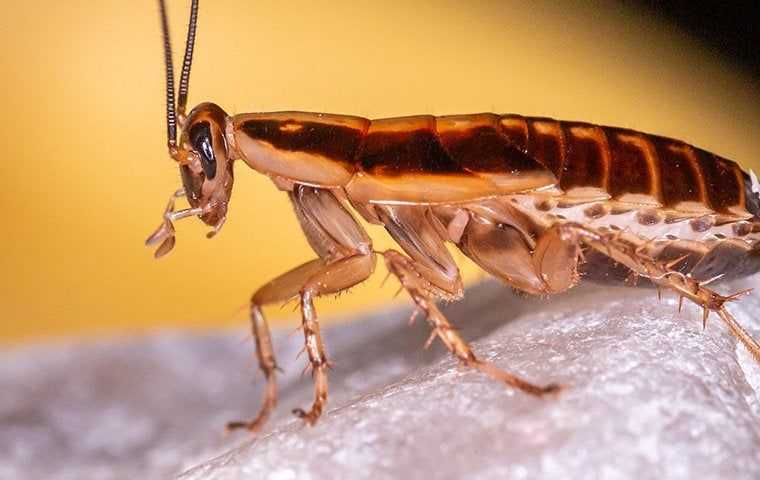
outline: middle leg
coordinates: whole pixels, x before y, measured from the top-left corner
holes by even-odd
[[[431,341],[436,335],[452,354],[465,366],[476,369],[494,379],[533,395],[540,396],[559,391],[562,387],[557,384],[550,384],[543,386],[533,384],[516,375],[499,368],[493,364],[478,358],[467,343],[445,317],[435,304],[435,298],[429,293],[430,289],[426,279],[420,274],[412,260],[397,251],[390,250],[383,253],[387,268],[398,278],[404,288],[412,298],[417,308],[424,312],[428,321],[432,328]]]
[[[558,391],[561,386],[554,384],[543,386],[533,384],[486,361],[480,360],[436,306],[435,299],[459,299],[462,294],[462,285],[458,270],[445,245],[430,215],[430,211],[414,207],[396,206],[383,206],[375,209],[391,235],[409,255],[408,257],[394,250],[382,252],[389,272],[399,279],[404,289],[409,293],[417,308],[425,313],[428,321],[433,329],[431,339],[436,335],[455,357],[464,365],[478,370],[499,381],[517,388],[527,393],[539,396]]]

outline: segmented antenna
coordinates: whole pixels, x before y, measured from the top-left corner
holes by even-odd
[[[192,0],[187,36],[181,76],[179,88],[177,111],[178,115],[184,116],[186,108],[189,83],[189,79],[192,61],[196,32],[198,9],[199,0]]]
[[[168,23],[165,3],[164,0],[159,0],[159,4],[164,45],[164,56],[166,72],[166,106],[167,128],[167,142],[171,154],[176,149],[177,141],[176,114],[175,106],[174,77],[172,61],[172,55],[170,38],[168,28]]]

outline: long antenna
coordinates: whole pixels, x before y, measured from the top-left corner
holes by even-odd
[[[176,118],[174,84],[174,75],[173,70],[171,45],[168,28],[168,23],[166,9],[164,0],[159,0],[164,47],[164,56],[166,72],[166,106],[167,128],[167,142],[169,150],[172,155],[176,152],[177,138]]]
[[[185,115],[189,85],[189,79],[192,61],[196,32],[198,9],[199,0],[192,0],[187,36],[181,76],[179,86],[179,91],[177,104],[177,113],[181,118]]]

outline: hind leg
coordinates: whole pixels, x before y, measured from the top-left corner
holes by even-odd
[[[589,248],[628,268],[634,279],[639,276],[647,278],[659,287],[668,288],[683,298],[687,298],[703,308],[705,323],[710,312],[716,312],[732,333],[760,363],[760,345],[738,324],[725,307],[725,303],[738,299],[744,292],[723,296],[708,288],[696,280],[674,269],[674,262],[658,261],[648,256],[634,243],[624,239],[624,235],[613,231],[594,229],[575,223],[558,223],[541,234],[536,241],[535,248],[531,250],[522,233],[510,226],[500,224],[473,214],[458,243],[463,252],[485,270],[521,291],[536,294],[547,294],[559,292],[572,287],[579,281],[578,267],[583,258],[581,246]]]
[[[658,286],[670,289],[682,298],[687,298],[704,310],[703,323],[705,325],[710,312],[716,312],[735,337],[742,343],[758,362],[760,362],[760,345],[735,320],[725,308],[725,304],[735,300],[749,292],[748,290],[725,296],[719,294],[689,276],[675,270],[672,264],[656,260],[646,255],[631,242],[623,238],[622,234],[594,229],[573,223],[557,224],[552,230],[560,240],[574,244],[582,243],[615,261],[626,266],[634,274],[648,279]]]

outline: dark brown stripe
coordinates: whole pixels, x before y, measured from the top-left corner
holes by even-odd
[[[565,152],[562,173],[559,186],[565,191],[575,187],[594,187],[606,189],[608,181],[609,159],[609,149],[603,132],[598,126],[576,122],[561,122],[560,127],[564,133],[565,145]]]
[[[659,192],[659,179],[658,164],[654,147],[644,134],[629,130],[605,127],[611,153],[609,192],[613,198],[618,198],[626,194],[645,194],[650,195],[659,201],[663,201]]]
[[[425,128],[407,131],[380,131],[372,132],[370,126],[370,131],[365,138],[358,160],[358,164],[362,170],[372,175],[395,176],[412,173],[417,174],[469,175],[457,162],[452,159],[441,145],[433,128]]]
[[[723,159],[703,150],[694,148],[705,181],[707,194],[710,207],[717,212],[727,212],[729,207],[741,206],[741,193],[743,186],[736,176],[733,162]]]
[[[681,202],[689,201],[701,203],[707,205],[705,195],[705,185],[702,178],[700,169],[694,152],[694,148],[682,142],[658,136],[648,136],[655,147],[660,162],[661,174],[661,185],[663,197],[663,206],[672,208]]]
[[[464,169],[471,172],[483,173],[509,174],[518,176],[522,174],[545,170],[541,164],[522,152],[503,134],[497,121],[487,122],[475,120],[470,126],[465,124],[460,127],[447,128],[441,124],[438,133],[441,143],[452,159]]]
[[[547,168],[561,181],[563,170],[564,142],[561,128],[556,120],[538,117],[529,117],[527,121],[529,129],[528,154],[540,162]]]
[[[739,165],[733,162],[726,160],[730,163],[736,179],[737,183],[739,186],[739,201],[737,207],[742,210],[747,211],[747,193],[744,187],[745,184],[744,179],[745,174],[739,166]]]
[[[355,157],[364,134],[363,130],[341,125],[306,121],[253,119],[243,122],[240,128],[248,137],[269,143],[276,149],[284,151],[294,151],[320,155],[335,161],[353,166]]]

